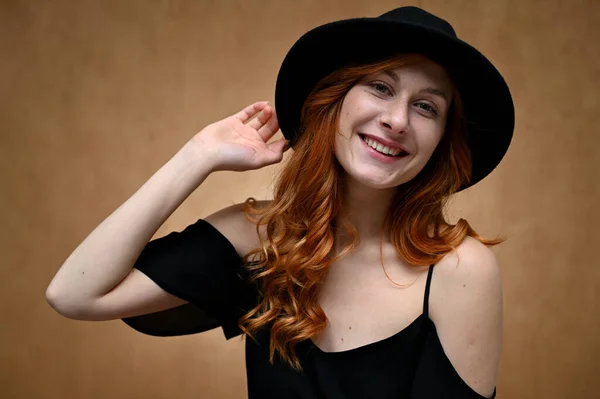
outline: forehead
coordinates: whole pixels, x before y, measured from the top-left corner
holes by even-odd
[[[384,70],[385,71],[379,72],[387,75],[394,80],[400,83],[404,83],[425,84],[429,86],[435,86],[440,89],[447,91],[449,91],[451,87],[451,81],[445,69],[441,66],[431,61],[425,60]]]

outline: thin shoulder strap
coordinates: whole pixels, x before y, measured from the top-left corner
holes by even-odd
[[[434,264],[431,264],[429,268],[428,273],[425,290],[424,299],[423,313],[427,318],[428,316],[429,300],[430,287]]]

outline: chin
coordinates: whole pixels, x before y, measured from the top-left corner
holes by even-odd
[[[346,172],[347,177],[369,188],[374,189],[382,190],[397,187],[406,182],[404,181],[385,181],[384,178],[377,178],[377,176],[371,175],[367,175],[354,173],[350,173]]]

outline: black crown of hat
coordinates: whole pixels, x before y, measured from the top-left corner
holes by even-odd
[[[442,33],[456,38],[457,36],[452,26],[445,20],[417,7],[411,6],[407,6],[388,11],[377,18],[380,19],[398,22],[406,22],[421,25],[430,29],[435,29]]]

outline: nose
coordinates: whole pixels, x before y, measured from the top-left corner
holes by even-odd
[[[409,129],[409,115],[408,104],[401,104],[398,102],[390,102],[382,111],[380,115],[380,123],[384,129],[392,133],[406,133]]]

